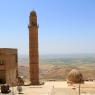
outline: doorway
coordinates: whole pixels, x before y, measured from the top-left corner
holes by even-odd
[[[5,70],[0,70],[0,84],[5,84],[6,82],[6,77]]]

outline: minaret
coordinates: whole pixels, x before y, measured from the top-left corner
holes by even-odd
[[[33,11],[30,13],[29,22],[29,27],[28,25],[29,31],[29,56],[30,70],[30,80],[32,85],[38,85],[39,83],[39,60],[38,45],[38,29],[37,20],[37,16],[35,11]]]

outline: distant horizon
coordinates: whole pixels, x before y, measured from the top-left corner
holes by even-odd
[[[94,55],[95,57],[95,53],[71,53],[73,54],[69,53],[71,54],[39,54],[39,57],[50,56],[56,56],[54,57],[59,56],[93,56]],[[26,57],[30,55],[22,54],[17,55],[20,57],[21,56],[25,56]]]
[[[67,65],[71,64],[75,64],[73,65],[78,64],[89,64],[87,63],[91,64],[89,63],[94,64],[95,64],[95,59],[94,61],[95,57],[95,54],[80,54],[74,55],[76,54],[70,55],[72,54],[68,55],[40,55],[39,58],[39,63],[42,64],[40,63],[44,64],[42,63],[49,64],[69,64]],[[21,55],[23,56],[18,56],[18,62],[21,63],[28,63],[29,65],[29,56],[25,56]]]

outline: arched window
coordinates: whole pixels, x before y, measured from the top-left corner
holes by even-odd
[[[4,65],[5,63],[5,61],[0,59],[0,65]]]

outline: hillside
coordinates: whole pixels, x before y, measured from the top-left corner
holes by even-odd
[[[48,59],[46,58],[42,60],[40,60],[40,79],[47,80],[66,80],[67,77],[69,72],[74,68],[79,69],[82,73],[84,77],[85,80],[91,80],[95,79],[95,62],[94,58],[90,57],[92,58],[67,58],[69,59],[65,58],[66,59],[60,58],[53,58],[49,59],[51,58]],[[27,63],[26,62],[28,61],[24,61],[24,59],[21,61],[20,59],[19,68],[19,75],[24,76],[25,79],[29,79],[29,67]]]

